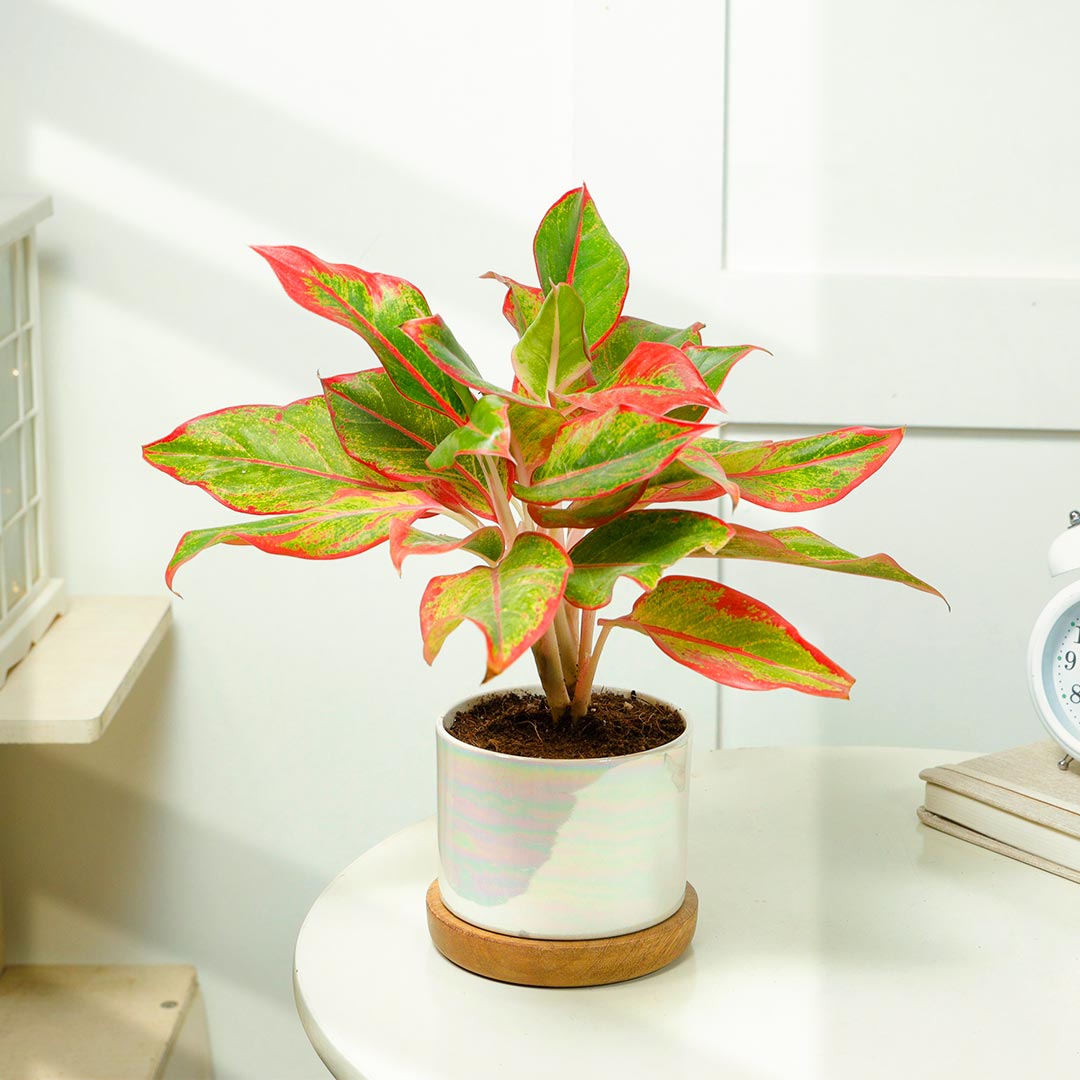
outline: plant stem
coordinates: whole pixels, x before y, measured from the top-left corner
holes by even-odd
[[[518,532],[518,527],[513,515],[507,496],[496,467],[487,455],[479,455],[487,480],[498,522],[504,532],[507,546],[511,545]]]
[[[612,628],[610,624],[603,628],[587,663],[580,671],[570,711],[571,720],[575,723],[581,720],[586,715],[590,702],[592,689],[598,662],[608,636]]]
[[[558,646],[553,628],[549,626],[545,634],[532,648],[537,670],[550,707],[553,719],[557,722],[564,718],[570,706],[570,701],[561,666]]]
[[[469,512],[465,510],[456,511],[444,508],[441,512],[444,516],[448,517],[466,526],[471,532],[481,528],[481,522],[473,515]]]
[[[581,625],[579,639],[578,666],[579,675],[585,669],[592,646],[595,624],[597,615],[596,610],[581,610]]]
[[[578,676],[577,646],[574,640],[565,604],[561,604],[557,613],[553,624],[555,631],[564,680],[568,694],[574,689]]]

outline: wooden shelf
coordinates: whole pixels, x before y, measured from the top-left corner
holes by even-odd
[[[50,195],[2,195],[0,199],[0,245],[5,245],[25,235],[38,224],[52,214],[52,200]]]
[[[0,693],[0,743],[88,743],[100,738],[172,622],[169,598],[158,596],[72,597],[68,612],[58,618],[25,658],[12,669]]]
[[[212,1070],[205,1014],[194,968],[186,966],[110,966],[14,965],[0,973],[0,1074],[25,1080],[171,1080],[212,1080]]]

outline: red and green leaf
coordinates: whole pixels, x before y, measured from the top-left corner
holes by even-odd
[[[788,688],[816,696],[847,698],[854,679],[821,651],[806,641],[788,621],[762,602],[719,583],[692,577],[673,576],[663,579],[654,590],[640,597],[629,614],[614,620],[600,620],[601,624],[625,627],[647,635],[667,656],[723,685],[749,690]]]
[[[529,510],[530,516],[541,528],[595,528],[617,518],[636,504],[646,490],[647,480],[624,488],[610,495],[571,503],[566,507],[547,506],[540,504],[531,504]]]
[[[185,484],[197,485],[228,508],[244,513],[269,514],[298,511],[326,502],[342,490],[363,487],[390,489],[401,485],[349,457],[344,451],[332,425],[323,396],[299,400],[286,406],[246,405],[225,409],[189,420],[167,436],[142,448],[144,458],[152,465]]]
[[[680,329],[650,322],[636,317],[621,316],[609,335],[598,345],[592,347],[593,375],[599,381],[606,380],[615,374],[635,348],[643,342],[660,342],[680,347],[687,344],[701,345],[700,331],[705,325],[701,323],[694,323],[689,327]]]
[[[548,294],[539,313],[512,351],[514,370],[522,386],[539,403],[553,402],[553,394],[571,389],[590,369],[590,361],[583,329],[584,307],[581,299],[570,285],[556,285]]]
[[[777,442],[739,442],[715,440],[712,447],[706,446],[711,440],[702,440],[702,446],[709,449],[716,461],[749,502],[777,510],[791,512],[814,509],[839,501],[880,468],[901,442],[903,429],[880,429],[853,427],[814,436]]]
[[[387,540],[392,523],[397,520],[409,524],[421,517],[437,513],[441,508],[433,499],[418,491],[395,492],[369,490],[343,492],[324,504],[296,513],[243,522],[227,526],[190,531],[182,537],[167,568],[166,583],[171,590],[177,570],[196,555],[217,544],[248,545],[269,553],[315,560],[337,559],[363,552]]]
[[[709,428],[652,417],[619,408],[603,413],[591,413],[564,425],[555,440],[547,460],[533,472],[529,485],[513,484],[514,493],[527,502],[550,505],[565,500],[590,499],[608,495],[655,475],[673,460],[683,446]]]
[[[732,525],[735,534],[718,554],[726,558],[766,561],[813,568],[892,581],[944,598],[938,590],[908,572],[889,556],[883,553],[862,557],[856,556],[811,531],[797,527],[760,531],[739,525]]]
[[[699,478],[690,485],[692,492],[688,495],[685,491],[679,498],[692,500],[702,497],[718,497],[726,494],[732,501],[732,510],[737,506],[740,498],[740,489],[727,475],[724,470],[710,454],[695,442],[682,449],[672,468],[683,467],[693,477]],[[704,495],[692,493],[696,485]],[[655,501],[672,501],[657,498]]]
[[[458,455],[474,455],[498,457],[512,461],[507,402],[493,395],[487,395],[478,400],[471,411],[468,422],[457,427],[440,442],[426,460],[427,466],[434,470],[443,470],[454,464]]]
[[[641,500],[643,504],[698,501],[717,499],[729,493],[728,489],[719,483],[718,476],[724,471],[718,467],[717,477],[707,477],[702,470],[706,467],[697,445],[698,440],[690,444],[693,449],[693,468],[682,460],[682,452],[660,473],[651,478]],[[734,485],[727,481],[728,488]]]
[[[534,403],[529,406],[524,406],[512,401],[507,409],[513,440],[516,444],[525,467],[531,470],[546,460],[557,435],[565,422],[562,413],[545,406],[539,407]]]
[[[435,315],[403,323],[401,330],[435,365],[457,383],[522,404],[535,407],[537,403],[515,392],[506,390],[482,377],[471,359],[439,315]]]
[[[562,599],[571,564],[566,552],[554,541],[543,534],[527,532],[519,535],[510,550],[495,567],[475,567],[465,573],[436,577],[430,582],[421,600],[421,627],[425,645],[424,656],[429,664],[435,659],[448,635],[467,619],[480,629],[487,643],[487,667],[484,682],[503,671],[543,635],[554,618]]]
[[[721,409],[720,404],[691,360],[678,348],[666,343],[646,342],[636,347],[621,367],[593,390],[563,395],[566,401],[576,406],[594,411],[601,411],[618,406],[655,416],[663,416],[680,407],[701,406],[700,412],[710,409]]]
[[[254,247],[269,263],[288,295],[300,305],[357,333],[367,341],[399,392],[414,403],[456,419],[467,415],[467,398],[463,396],[459,386],[434,364],[400,329],[404,322],[431,314],[422,292],[406,280],[388,275],[368,272],[347,264],[329,264],[300,247]]]
[[[452,509],[464,508],[491,518],[493,513],[481,466],[473,458],[457,461],[443,473],[435,473],[426,464],[428,456],[448,436],[458,429],[456,422],[431,410],[420,408],[397,392],[386,373],[376,368],[323,380],[324,393],[335,429],[347,455],[392,479],[422,487]]]
[[[540,311],[544,297],[543,291],[536,287],[524,285],[508,277],[490,271],[481,275],[482,279],[490,279],[498,281],[507,287],[507,291],[502,308],[503,315],[521,337]]]
[[[728,375],[737,362],[760,347],[750,345],[730,346],[713,346],[685,345],[683,351],[695,366],[712,392],[719,395]],[[705,413],[700,407],[691,406],[679,410],[673,415],[677,418],[697,422]]]
[[[491,563],[497,562],[502,556],[504,549],[503,532],[496,526],[485,526],[464,537],[456,537],[439,534],[431,534],[418,529],[404,521],[395,521],[391,523],[389,534],[389,549],[392,562],[400,574],[405,557],[415,554],[441,554],[457,550],[464,550],[478,555]]]
[[[534,237],[534,253],[539,282],[546,296],[560,282],[573,285],[583,301],[585,308],[585,333],[591,345],[598,345],[609,334],[621,313],[629,283],[629,267],[625,254],[611,236],[599,215],[592,197],[584,185],[565,194],[546,213]]]
[[[707,551],[712,554],[719,553],[732,536],[732,527],[711,515],[683,510],[643,510],[628,512],[589,533],[569,551],[574,566],[566,587],[566,598],[579,608],[596,609],[609,604],[617,578],[626,576],[648,590],[656,587],[664,571],[681,559],[693,553]]]

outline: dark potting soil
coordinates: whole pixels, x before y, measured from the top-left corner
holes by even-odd
[[[652,703],[632,693],[629,698],[617,693],[602,690],[594,693],[588,714],[574,726],[568,718],[557,723],[553,720],[545,697],[532,693],[512,692],[483,699],[464,712],[459,713],[450,731],[459,740],[485,749],[516,756],[551,758],[587,758],[628,755],[663,745],[681,734],[685,726],[679,714],[669,706]]]

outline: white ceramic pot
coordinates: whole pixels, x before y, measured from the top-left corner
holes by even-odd
[[[670,917],[682,905],[686,883],[686,838],[689,768],[689,729],[665,745],[632,755],[589,759],[522,758],[478,748],[454,738],[450,732],[457,714],[488,694],[464,700],[437,722],[439,885],[443,903],[456,916],[476,926],[512,936],[551,939],[588,939],[615,936],[647,928]]]

